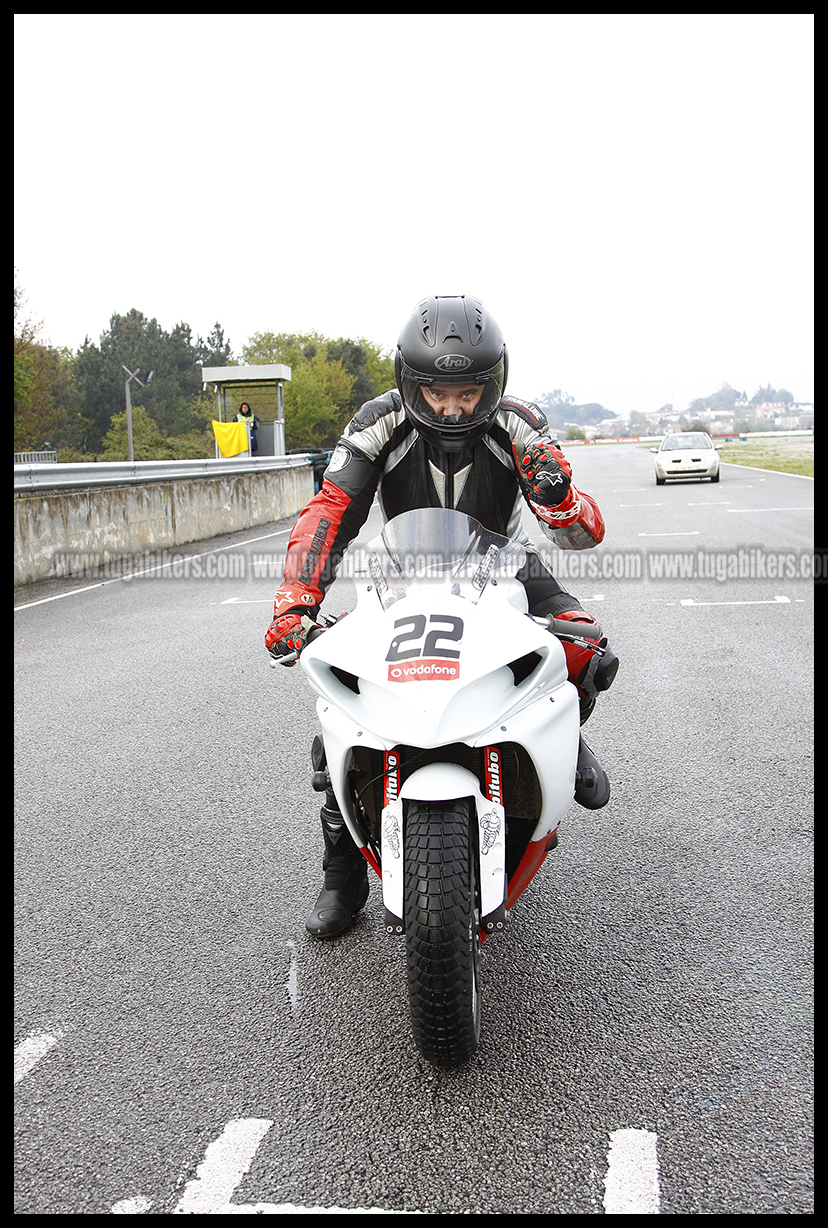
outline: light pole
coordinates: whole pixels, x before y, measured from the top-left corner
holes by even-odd
[[[132,420],[130,386],[132,379],[136,379],[139,384],[143,387],[147,387],[151,381],[154,371],[151,370],[145,384],[139,377],[140,367],[135,372],[131,372],[128,367],[122,364],[123,369],[128,372],[129,378],[125,383],[126,412],[127,418],[128,448],[128,458],[131,463],[134,459],[132,427]]]

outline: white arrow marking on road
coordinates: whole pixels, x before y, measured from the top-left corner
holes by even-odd
[[[659,1191],[657,1145],[657,1134],[641,1129],[623,1129],[610,1133],[609,1168],[605,1179],[604,1209],[606,1214],[659,1214]]]
[[[15,1084],[33,1069],[36,1064],[58,1043],[62,1036],[63,1032],[49,1033],[41,1031],[34,1031],[16,1046],[14,1053],[14,1080]]]

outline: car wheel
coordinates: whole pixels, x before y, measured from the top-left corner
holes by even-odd
[[[717,471],[711,478],[711,483],[718,483],[720,479],[720,471]]]

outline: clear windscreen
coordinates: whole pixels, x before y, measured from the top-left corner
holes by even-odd
[[[513,578],[526,561],[526,553],[522,544],[488,530],[473,517],[451,509],[437,508],[421,508],[404,513],[387,523],[378,541],[373,544],[375,562],[372,573],[384,605],[399,598],[414,584],[442,585],[455,594],[477,601],[491,578]]]

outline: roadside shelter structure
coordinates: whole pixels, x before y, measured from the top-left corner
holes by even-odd
[[[259,455],[286,455],[285,438],[283,384],[291,379],[291,368],[281,364],[259,365],[218,367],[202,367],[203,388],[213,384],[217,395],[218,422],[227,422],[234,416],[240,404],[247,401],[260,419],[259,438]]]

